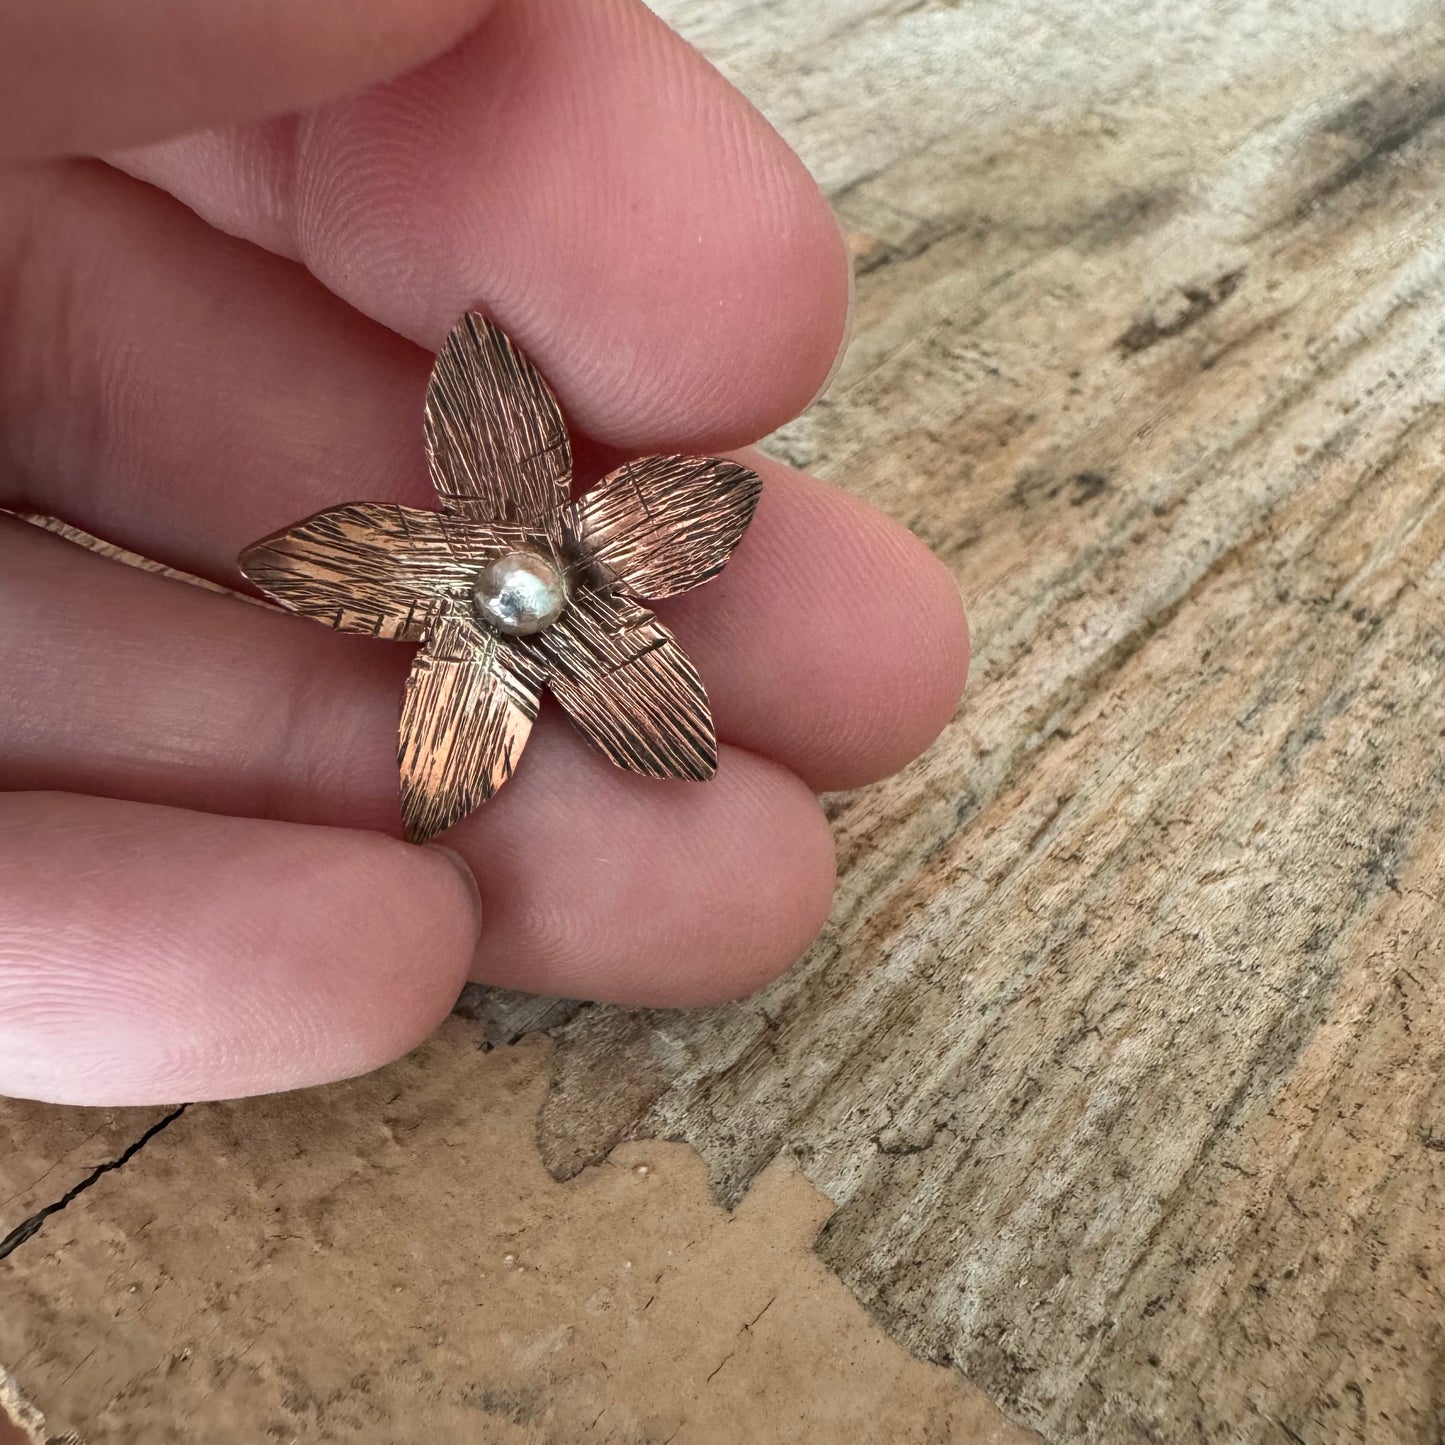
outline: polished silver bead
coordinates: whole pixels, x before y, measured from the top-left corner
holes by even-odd
[[[478,576],[473,593],[475,610],[483,622],[506,635],[525,636],[540,632],[558,619],[568,602],[564,578],[550,559],[533,551],[516,551],[505,555],[488,564]]]

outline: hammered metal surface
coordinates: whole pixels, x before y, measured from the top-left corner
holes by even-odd
[[[558,407],[545,382],[503,334],[477,314],[460,321],[437,359],[426,398],[425,432],[433,477],[447,513],[360,502],[328,509],[245,550],[242,571],[272,599],[340,630],[422,643],[404,696],[399,744],[403,822],[408,839],[423,843],[493,795],[515,770],[546,684],[587,742],[624,769],[653,777],[705,780],[717,770],[717,746],[707,697],[697,673],[669,631],[624,591],[662,598],[698,585],[720,571],[752,517],[762,485],[757,475],[733,461],[694,457],[652,457],[618,469],[574,509],[570,504],[570,448]],[[502,637],[474,611],[478,583],[487,565],[514,548],[549,555],[566,579],[568,603],[558,620],[527,637]]]
[[[538,712],[543,675],[529,656],[460,612],[450,612],[435,623],[411,670],[403,702],[399,752],[403,822],[408,841],[423,842],[450,826],[494,794],[512,774]]]
[[[719,573],[750,523],[762,490],[757,474],[735,462],[711,457],[655,456],[628,463],[607,476],[577,505],[578,529],[589,553],[622,586],[644,598],[660,599],[694,588]]]
[[[580,591],[557,624],[537,636],[518,642],[546,670],[549,688],[583,737],[618,766],[650,777],[707,780],[717,771],[717,746],[706,692],[692,664],[669,631],[648,610],[629,599],[607,590]]]
[[[433,482],[447,510],[487,521],[529,523],[552,530],[569,498],[572,464],[569,439],[556,399],[543,378],[500,329],[471,313],[454,326],[435,363],[425,403],[425,434]]]
[[[239,560],[243,573],[263,591],[290,609],[340,630],[395,640],[419,641],[447,597],[465,598],[480,567],[526,538],[518,529],[490,527],[424,510],[393,505],[358,503],[329,508],[246,549]]]

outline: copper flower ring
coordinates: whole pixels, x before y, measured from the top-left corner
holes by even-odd
[[[364,502],[332,507],[248,547],[239,560],[244,574],[275,602],[343,631],[422,643],[404,692],[400,730],[401,808],[406,837],[423,843],[489,799],[514,772],[547,686],[583,737],[616,764],[649,777],[704,780],[717,770],[716,740],[705,691],[691,663],[666,627],[637,599],[659,600],[694,588],[720,572],[750,522],[762,488],[754,471],[718,458],[654,456],[620,467],[578,502],[571,503],[572,453],[557,401],[544,380],[498,327],[470,313],[452,330],[434,365],[425,403],[425,445],[443,512]]]

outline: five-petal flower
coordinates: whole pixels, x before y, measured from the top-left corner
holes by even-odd
[[[615,763],[648,776],[705,780],[716,771],[716,742],[705,690],[675,638],[637,598],[657,600],[694,588],[720,571],[750,522],[762,486],[755,472],[718,458],[655,456],[622,466],[572,504],[570,445],[557,402],[543,379],[499,328],[470,313],[455,326],[435,363],[424,408],[427,451],[442,513],[370,502],[332,507],[245,549],[241,569],[263,592],[286,607],[343,631],[421,642],[402,707],[399,754],[403,819],[407,838],[423,843],[489,798],[513,773],[547,686],[585,739]]]

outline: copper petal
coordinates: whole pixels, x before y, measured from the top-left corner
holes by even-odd
[[[504,333],[473,312],[457,322],[436,360],[426,398],[425,431],[433,481],[446,508],[484,521],[521,523],[551,529],[569,496],[572,461],[567,433],[556,401],[547,384]]]
[[[286,607],[344,631],[402,640],[419,640],[448,595],[465,593],[488,556],[480,547],[486,531],[447,519],[439,513],[390,505],[359,503],[330,508],[248,547],[239,560],[242,572],[264,592]]]
[[[546,631],[523,641],[528,651],[546,666],[550,689],[585,739],[620,767],[650,776],[703,780],[715,774],[717,763],[716,741],[706,694],[693,666],[669,631],[645,608],[612,592],[585,590],[575,595],[563,617]]]
[[[529,657],[458,610],[442,616],[429,634],[408,678],[401,719],[399,756],[403,818],[407,840],[420,844],[455,823],[495,793],[511,776],[524,747],[539,706],[541,675]]]
[[[627,464],[604,479],[578,505],[579,531],[590,552],[624,588],[646,598],[663,598],[695,587],[720,571],[751,520],[762,489],[761,479],[752,470],[725,459],[658,455]]]

